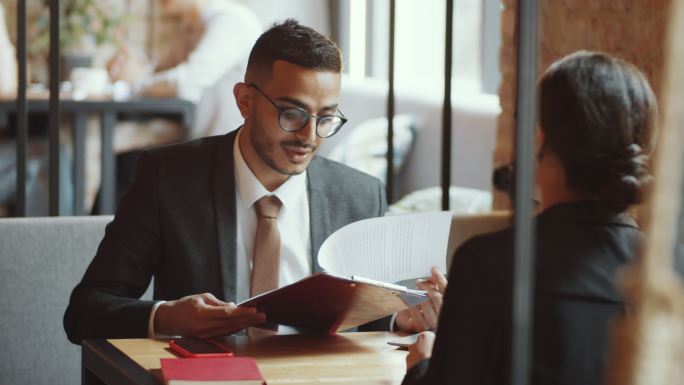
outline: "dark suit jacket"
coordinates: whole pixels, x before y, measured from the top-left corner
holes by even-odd
[[[636,257],[642,236],[633,221],[627,217],[603,214],[600,208],[589,202],[555,205],[538,215],[538,227],[534,297],[532,384],[603,385],[610,322],[627,308],[616,285],[616,272]],[[511,228],[478,237],[467,242],[455,253],[449,275],[449,282],[440,319],[432,358],[416,365],[407,374],[403,384],[434,384],[501,385],[510,383],[513,274],[513,232]]]
[[[174,300],[188,295],[208,292],[228,301],[234,301],[236,288],[236,244],[235,183],[233,161],[233,147],[236,131],[226,135],[158,148],[141,154],[131,186],[121,199],[115,218],[107,227],[104,238],[82,280],[73,291],[64,318],[64,326],[70,341],[77,343],[84,339],[146,337],[149,315],[154,302],[139,300],[154,275],[154,298],[158,300]],[[307,169],[307,179],[310,209],[311,241],[314,271],[320,271],[316,256],[322,243],[332,232],[349,223],[371,217],[382,216],[386,208],[384,189],[377,179],[326,159],[315,157]]]

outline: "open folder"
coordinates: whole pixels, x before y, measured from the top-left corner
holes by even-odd
[[[428,276],[433,265],[445,271],[447,243],[452,215],[445,211],[391,216],[364,220],[350,224],[338,230],[325,240],[318,253],[318,262],[325,271],[280,288],[259,295],[242,302],[238,306],[255,307],[266,314],[268,324],[278,324],[301,328],[317,333],[335,333],[376,320],[429,300],[426,292],[388,283]]]
[[[314,275],[287,286],[254,297],[240,304],[240,306],[255,307],[261,312],[266,313],[268,324],[279,324],[302,328],[312,332],[331,334],[364,324],[416,305],[429,299],[424,291],[412,290],[398,286],[356,277],[346,278],[323,272]]]

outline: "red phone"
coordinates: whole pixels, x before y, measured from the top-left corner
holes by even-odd
[[[183,357],[190,358],[215,357],[226,357],[233,356],[233,353],[224,346],[217,342],[212,340],[206,340],[191,338],[182,338],[171,340],[169,343],[170,349]]]

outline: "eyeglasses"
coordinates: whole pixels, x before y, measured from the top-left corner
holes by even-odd
[[[336,134],[339,130],[347,121],[342,112],[338,110],[341,115],[330,115],[316,116],[311,114],[304,109],[297,107],[285,107],[279,106],[254,83],[246,83],[246,85],[254,88],[272,104],[279,112],[278,121],[282,130],[289,132],[294,132],[300,130],[306,126],[311,118],[316,119],[316,135],[322,138],[327,138]]]

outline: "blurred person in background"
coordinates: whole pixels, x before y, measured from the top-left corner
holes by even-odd
[[[240,122],[239,112],[234,108],[234,122],[221,121],[220,116],[225,108],[231,106],[233,84],[242,79],[251,47],[262,32],[262,25],[254,13],[245,6],[229,0],[161,0],[163,20],[173,21],[172,28],[166,30],[166,36],[154,37],[160,46],[159,59],[154,64],[126,45],[122,45],[110,61],[108,67],[112,80],[128,82],[133,93],[151,97],[176,97],[188,100],[198,105],[195,124],[188,136],[193,138],[226,132]]]
[[[230,0],[161,0],[161,17],[157,26],[155,57],[150,60],[140,51],[122,43],[107,65],[111,80],[115,83],[115,87],[124,82],[133,95],[157,98],[179,98],[191,101],[196,105],[193,127],[184,127],[177,122],[160,118],[141,121],[118,122],[115,132],[114,148],[117,153],[117,196],[121,196],[132,179],[134,166],[141,150],[147,147],[225,133],[237,127],[243,121],[239,111],[233,102],[232,88],[235,83],[242,81],[251,47],[262,32],[262,25],[256,15],[246,6]],[[99,173],[99,167],[96,160],[89,162],[89,175]],[[99,138],[92,136],[90,148],[97,148]],[[93,208],[93,213],[98,213],[97,200]]]

